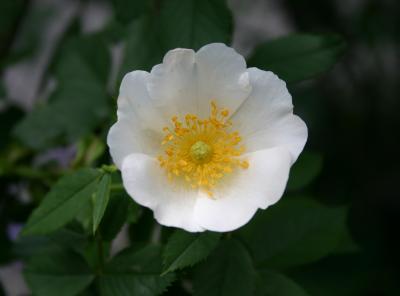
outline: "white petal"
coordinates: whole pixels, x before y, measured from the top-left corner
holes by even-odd
[[[292,160],[292,165],[296,160],[304,147],[307,139],[307,128],[303,120],[301,120],[297,115],[286,115],[276,120],[272,124],[265,128],[253,133],[250,135],[244,135],[246,138],[246,147],[248,151],[255,151],[272,147],[284,147],[291,152]]]
[[[214,99],[221,108],[227,108],[233,113],[243,102],[249,95],[251,88],[249,82],[249,76],[246,70],[246,63],[243,57],[233,49],[221,43],[209,44],[201,48],[196,54],[196,58],[198,77],[199,98],[202,104],[199,105],[200,109],[200,116],[206,116],[209,112],[209,102]]]
[[[196,113],[197,109],[196,103],[197,99],[197,82],[195,74],[195,54],[193,50],[189,49],[183,49],[179,48],[167,52],[163,60],[163,63],[153,67],[148,85],[148,90],[152,98],[159,107],[163,109],[165,116],[169,118],[174,115],[190,113]]]
[[[162,140],[162,128],[165,122],[159,112],[154,108],[147,91],[146,84],[150,73],[142,71],[135,71],[125,75],[120,88],[120,94],[118,100],[118,120],[111,128],[108,135],[107,140],[111,155],[116,165],[121,169],[123,158],[130,154],[135,153],[145,152],[152,155],[156,155],[160,148],[160,144]]]
[[[254,68],[248,69],[252,91],[247,99],[232,117],[235,129],[239,130],[246,143],[246,147],[249,152],[273,147],[282,146],[289,150],[292,156],[292,162],[294,162],[304,147],[307,139],[307,128],[304,122],[298,117],[293,114],[292,98],[287,89],[285,82],[279,79],[276,75],[271,72],[264,71]]]
[[[264,209],[278,201],[281,197],[284,191],[288,178],[291,161],[290,153],[284,148],[272,148],[270,149],[257,151],[246,155],[250,165],[247,170],[242,170],[214,193],[215,198],[210,198],[206,194],[202,194],[197,203],[195,209],[195,215],[196,219],[201,226],[209,230],[222,232],[236,229],[247,223],[255,213],[258,208]]]
[[[153,210],[155,219],[161,224],[168,226],[178,227],[193,232],[205,230],[195,222],[193,213],[195,203],[197,199],[197,191],[188,191],[181,189],[174,188],[172,184],[168,182],[167,178],[163,170],[156,159],[144,154],[132,154],[124,159],[122,169],[123,184],[128,193],[136,202]]]
[[[220,107],[229,109],[233,113],[246,98],[250,92],[249,78],[246,68],[246,64],[244,58],[232,49],[222,44],[210,44],[203,47],[195,54],[193,50],[187,49],[177,49],[169,51],[165,56],[162,64],[153,67],[149,81],[148,88],[151,97],[164,112],[164,116],[170,117],[174,115],[184,115],[188,113],[193,113],[201,117],[209,116],[210,107],[210,101],[215,100]]]
[[[143,127],[154,130],[158,132],[166,123],[165,119],[161,116],[160,110],[157,109],[155,104],[151,99],[147,87],[149,81],[150,75],[147,71],[134,71],[125,75],[121,83],[118,101],[118,117],[127,116],[134,117],[134,120]]]

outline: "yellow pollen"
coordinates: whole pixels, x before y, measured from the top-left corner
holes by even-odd
[[[161,143],[165,147],[163,155],[158,156],[158,160],[161,167],[165,169],[169,180],[178,184],[186,184],[189,188],[202,190],[207,193],[210,197],[213,197],[213,189],[220,181],[225,176],[234,172],[235,169],[247,169],[249,166],[249,162],[241,157],[246,148],[241,143],[242,139],[237,131],[231,131],[232,123],[227,120],[230,113],[227,109],[219,109],[214,101],[212,101],[210,115],[207,119],[201,119],[193,114],[186,114],[181,122],[177,115],[172,117],[172,127],[164,127],[165,136]]]

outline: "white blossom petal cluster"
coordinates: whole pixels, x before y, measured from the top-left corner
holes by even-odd
[[[198,232],[208,230],[222,232],[234,230],[247,223],[259,208],[265,209],[279,200],[285,189],[291,165],[296,161],[307,140],[307,127],[299,117],[293,114],[292,100],[285,83],[273,73],[255,68],[247,68],[244,58],[233,49],[223,44],[214,43],[205,46],[196,52],[190,49],[177,49],[169,51],[165,56],[162,63],[153,67],[151,72],[135,71],[126,74],[121,84],[118,100],[118,120],[110,129],[107,140],[113,160],[122,173],[124,187],[130,196],[138,203],[153,210],[155,219],[161,224],[181,228],[191,232]]]

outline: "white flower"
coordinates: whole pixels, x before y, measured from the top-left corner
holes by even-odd
[[[110,129],[107,140],[113,160],[122,173],[124,187],[132,198],[138,203],[153,210],[155,218],[163,225],[178,227],[193,232],[208,230],[221,232],[233,230],[247,223],[259,208],[264,209],[278,201],[284,192],[290,168],[304,147],[307,137],[307,128],[304,122],[293,113],[292,100],[285,83],[272,73],[254,68],[247,69],[244,58],[232,49],[222,44],[208,44],[196,52],[189,49],[177,49],[169,51],[165,56],[162,64],[154,66],[150,73],[143,71],[131,71],[123,79],[118,100],[118,120]]]

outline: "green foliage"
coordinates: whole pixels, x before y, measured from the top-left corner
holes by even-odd
[[[87,169],[81,169],[74,173],[63,177],[51,190],[46,196],[38,208],[33,212],[26,225],[23,231],[24,234],[45,234],[55,230],[63,226],[74,218],[80,211],[83,206],[89,201],[91,197],[96,191],[98,181],[102,174],[101,172],[95,169],[85,168]]]
[[[197,49],[206,44],[216,42],[230,43],[233,25],[231,13],[226,4],[226,0],[188,0],[184,1],[176,0],[169,0],[162,3],[160,18],[163,45],[168,49],[180,47]]]
[[[46,253],[49,254],[59,250],[60,246],[56,242],[52,241],[49,237],[45,236],[22,236],[17,239],[14,243],[13,249],[13,253],[20,258],[24,260],[28,260],[32,257],[38,254],[42,254]]]
[[[307,152],[303,152],[300,156],[296,162],[291,168],[290,175],[286,189],[295,191],[303,188],[310,184],[319,174],[322,168],[323,161],[322,160],[322,156],[318,154]]]
[[[233,17],[226,0],[110,0],[111,20],[103,29],[93,34],[83,35],[79,13],[73,17],[61,35],[55,51],[44,70],[38,93],[45,93],[50,80],[56,79],[54,89],[27,113],[0,101],[0,175],[8,178],[0,181],[0,264],[8,263],[16,258],[25,262],[24,275],[33,295],[58,295],[62,296],[85,295],[130,295],[151,296],[162,295],[228,296],[243,295],[273,296],[337,295],[355,295],[359,291],[351,281],[365,283],[364,265],[350,260],[362,268],[351,269],[341,278],[331,272],[344,265],[340,258],[354,258],[359,250],[346,226],[347,207],[332,208],[308,199],[289,196],[265,211],[261,211],[243,229],[224,235],[210,232],[192,233],[161,226],[155,222],[152,211],[136,204],[123,188],[121,177],[115,167],[100,165],[111,163],[105,139],[114,111],[110,111],[117,93],[106,91],[116,78],[116,87],[126,73],[136,70],[149,70],[161,61],[167,50],[179,47],[197,49],[206,44],[214,42],[230,43],[232,39]],[[249,58],[249,65],[273,71],[288,82],[296,82],[316,76],[328,70],[344,51],[344,41],[338,35],[297,34],[270,41],[259,46]],[[0,66],[10,65],[40,50],[43,29],[55,15],[46,5],[27,9],[27,1],[0,1]],[[322,156],[305,151],[293,167],[287,187],[289,194],[301,190],[305,195],[318,181],[322,166]],[[74,143],[78,151],[67,169],[50,162],[33,168],[34,174],[24,174],[46,149]],[[3,201],[10,200],[9,191],[21,183],[31,198],[13,214]],[[13,242],[6,230],[10,222],[24,223],[38,200],[43,200],[30,216],[23,230],[23,235]],[[121,229],[129,231],[129,247],[115,255],[116,237]],[[110,50],[116,44],[123,44],[123,59],[112,65]],[[335,279],[349,284],[335,289]],[[1,80],[0,98],[7,97]],[[337,266],[328,260],[332,258],[339,258]],[[87,1],[82,1],[81,7],[86,9]]]
[[[167,50],[180,47],[197,49],[203,45],[214,42],[222,42],[229,43],[231,38],[232,30],[232,15],[224,0],[206,0],[202,1],[194,0],[182,1],[171,0],[163,1],[156,12],[158,17],[155,19],[153,15],[144,13],[137,17],[131,14],[132,21],[127,28],[123,60],[118,81],[121,81],[123,75],[133,70],[144,70],[149,71],[151,67],[161,62],[163,56]],[[137,5],[133,3],[129,5]]]
[[[77,39],[70,42],[60,57],[60,61],[57,65],[55,74],[58,80],[58,88],[51,94],[48,105],[39,106],[25,117],[16,127],[14,131],[16,137],[27,146],[36,149],[41,149],[53,146],[61,140],[65,143],[70,143],[87,134],[103,121],[109,111],[108,100],[105,83],[109,75],[110,61],[110,56],[105,44],[99,39],[91,37],[84,39]]]
[[[73,162],[73,166],[78,166],[80,165],[85,166],[89,166],[93,164],[97,159],[103,155],[106,149],[106,143],[101,139],[97,137],[87,137],[80,141],[77,145],[77,152],[75,158]]]
[[[127,222],[132,224],[137,223],[140,218],[142,214],[142,208],[135,202],[131,199],[130,200],[127,212]]]
[[[114,258],[106,267],[104,274],[99,277],[100,295],[109,296],[134,295],[151,296],[160,295],[170,284],[174,279],[174,274],[160,276],[161,270],[161,247],[156,245],[149,245],[141,248],[133,247],[123,251]]]
[[[95,233],[99,224],[100,224],[101,220],[102,219],[108,204],[110,193],[111,178],[110,174],[104,174],[101,178],[98,184],[97,189],[95,193],[92,197],[93,207],[93,213],[92,217],[93,219],[92,223],[93,227],[93,233]]]
[[[163,255],[164,261],[164,274],[175,270],[194,265],[208,256],[209,253],[215,248],[218,243],[221,235],[217,233],[208,232],[197,234],[189,233],[178,229],[170,238],[167,244]]]
[[[10,65],[13,63],[19,62],[32,56],[39,52],[41,43],[45,39],[45,35],[43,32],[49,25],[49,21],[54,12],[50,5],[33,6],[29,6],[30,9],[24,13],[24,18],[20,20],[20,23],[17,22],[18,38],[11,48],[4,63],[5,66]],[[17,3],[21,1],[13,1]]]
[[[100,224],[100,231],[104,240],[108,241],[112,241],[118,233],[123,225],[126,221],[129,212],[134,203],[130,197],[124,192],[116,192],[111,194],[110,199],[102,220]]]
[[[88,84],[94,84],[100,88],[104,89],[110,73],[111,59],[107,44],[99,37],[95,35],[88,35],[90,36],[72,38],[68,40],[60,52],[59,61],[55,67],[55,72],[56,76],[62,83],[66,83],[73,78],[77,80],[83,78],[88,79]]]
[[[239,235],[244,239],[252,251],[253,256],[257,266],[264,266],[270,268],[286,268],[303,264],[315,261],[334,252],[343,239],[346,235],[346,217],[347,211],[345,207],[333,208],[321,205],[311,199],[293,198],[280,201],[277,205],[257,214],[251,223],[247,225],[239,231]]]
[[[148,12],[152,4],[150,0],[112,0],[112,4],[113,4],[116,17],[118,21],[126,25],[140,16],[146,12]]]
[[[258,296],[307,296],[309,295],[305,290],[292,280],[286,276],[282,274],[273,271],[267,270],[259,270],[257,276],[256,292],[255,295]]]
[[[63,296],[71,296],[76,295],[87,287],[92,281],[94,277],[89,268],[81,257],[74,253],[66,251],[58,251],[60,252],[50,254],[46,253],[32,257],[24,273],[28,284],[35,295],[47,296],[52,296],[56,295]]]
[[[258,67],[262,69],[271,71],[278,75],[281,79],[291,83],[311,78],[328,70],[335,64],[344,51],[346,46],[344,40],[339,35],[333,34],[326,35],[306,34],[295,34],[264,43],[257,47],[249,58],[248,62],[249,66]]]
[[[366,295],[370,285],[378,279],[381,275],[385,274],[384,277],[381,290],[384,291],[379,295],[397,295],[399,291],[398,288],[398,281],[396,276],[392,279],[387,275],[387,271],[380,270],[376,270],[377,264],[374,258],[371,258],[371,254],[365,253],[356,254],[336,255],[292,271],[290,272],[290,276],[313,296],[323,295],[330,296],[343,295],[343,296]],[[371,274],[369,270],[371,267],[375,271]]]
[[[205,262],[200,265],[195,276],[194,283],[194,296],[221,296],[252,295],[255,287],[255,272],[250,254],[247,251],[238,241],[232,240],[227,240],[222,242],[216,250],[209,256]]]
[[[27,1],[25,0],[17,0],[13,1],[1,1],[0,4],[1,17],[0,18],[0,59],[3,54],[7,49],[8,45],[9,47],[10,39],[14,36],[12,36],[15,32],[16,27],[23,12]]]
[[[126,42],[124,50],[124,56],[120,71],[119,81],[127,73],[133,70],[150,70],[152,66],[161,62],[164,53],[161,46],[156,25],[153,19],[147,16],[143,16],[132,23],[127,29],[127,33]]]

